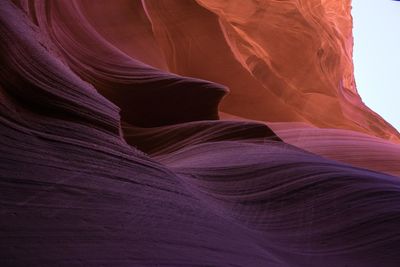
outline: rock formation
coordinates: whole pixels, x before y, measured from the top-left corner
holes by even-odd
[[[89,0],[5,0],[0,2],[0,136],[0,225],[1,239],[0,266],[336,266],[399,266],[400,226],[400,135],[396,130],[363,104],[357,93],[353,75],[350,1],[299,0],[279,1],[198,0],[194,1],[168,0],[117,0],[100,2]]]

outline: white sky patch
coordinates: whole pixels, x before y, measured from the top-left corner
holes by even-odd
[[[353,52],[355,72],[355,77],[358,91],[362,98],[364,103],[380,115],[387,121],[400,131],[400,2],[388,0],[353,0],[352,17],[353,15],[354,52]]]

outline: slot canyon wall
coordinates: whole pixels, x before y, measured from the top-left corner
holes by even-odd
[[[351,0],[248,0],[121,0],[105,1],[83,0],[2,0],[0,4],[0,130],[0,266],[361,266],[400,266],[400,133],[362,102],[355,85],[352,58],[352,37]]]

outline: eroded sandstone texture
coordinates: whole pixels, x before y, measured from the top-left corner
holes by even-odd
[[[322,0],[228,0],[119,0],[105,1],[83,0],[2,0],[0,6],[0,266],[315,266],[398,267],[400,262],[400,158],[399,133],[363,104],[357,93],[353,76],[350,1]]]
[[[250,1],[200,0],[196,1],[162,0],[160,1],[144,1],[146,9],[153,26],[154,35],[164,52],[170,70],[183,75],[199,77],[227,85],[231,92],[222,102],[221,110],[238,116],[265,121],[298,121],[307,122],[320,127],[342,128],[360,131],[388,139],[399,141],[399,133],[375,113],[365,106],[357,93],[353,75],[352,52],[353,41],[352,37],[351,0],[329,1],[314,0],[290,1]]]

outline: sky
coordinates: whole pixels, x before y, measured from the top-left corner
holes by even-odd
[[[353,0],[352,8],[353,24],[354,46],[353,56],[355,72],[355,76],[358,92],[361,96],[365,104],[380,115],[400,132],[400,1],[384,0]]]

